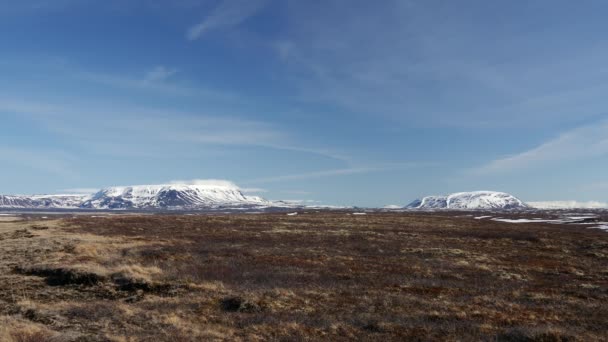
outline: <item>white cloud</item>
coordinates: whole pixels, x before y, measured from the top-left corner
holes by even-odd
[[[599,209],[608,208],[608,203],[595,201],[584,202],[574,201],[540,201],[538,202],[525,202],[529,205],[535,208],[542,209]]]
[[[240,187],[233,182],[228,180],[216,179],[194,179],[190,180],[173,180],[165,183],[147,184],[139,184],[117,185],[110,185],[113,187],[123,188],[128,187],[155,187],[172,186],[170,185],[179,186],[198,186],[212,188],[235,189],[240,190]],[[90,193],[89,190],[95,190],[91,189],[83,188],[85,189],[65,189],[64,191],[72,190],[73,192],[80,193]],[[98,189],[93,192],[99,191]]]
[[[608,154],[608,121],[603,121],[599,123],[578,128],[565,133],[536,147],[518,154],[498,159],[490,162],[473,171],[478,174],[483,174],[510,171],[519,169],[523,169],[540,166],[550,163],[573,160],[597,157]]]
[[[170,182],[170,184],[175,185],[190,185],[205,186],[214,187],[229,188],[233,188],[238,189],[239,187],[234,183],[232,181],[215,179],[195,179],[193,180],[175,180]]]
[[[259,12],[266,4],[268,0],[224,0],[207,16],[204,20],[190,28],[187,33],[187,38],[190,40],[197,40],[210,31],[215,30],[228,29],[239,25],[244,21]]]

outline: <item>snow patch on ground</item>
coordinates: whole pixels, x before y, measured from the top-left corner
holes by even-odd
[[[493,221],[509,223],[557,223],[561,223],[564,221],[560,220],[556,220],[536,219],[510,219],[496,218],[492,218]]]
[[[557,219],[548,219],[534,218],[530,219],[526,218],[515,219],[499,218],[492,218],[493,221],[516,224],[529,223],[539,223],[560,224],[581,225],[585,225],[592,226],[588,229],[597,229],[608,230],[608,222],[598,222],[599,218],[596,216],[592,216],[588,215],[584,216],[571,216],[565,215],[564,217]]]

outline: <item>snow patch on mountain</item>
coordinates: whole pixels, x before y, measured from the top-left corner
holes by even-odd
[[[448,197],[446,196],[428,196],[423,198],[421,202],[420,207],[432,209],[439,208],[444,208],[448,207]]]

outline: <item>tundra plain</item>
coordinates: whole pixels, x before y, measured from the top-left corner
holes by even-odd
[[[601,341],[608,340],[608,232],[586,226],[537,222],[514,224],[475,218],[476,214],[457,212],[433,213],[370,213],[358,216],[348,212],[309,211],[289,216],[284,213],[240,215],[49,215],[22,214],[0,216],[0,340],[25,342],[54,341],[315,341],[319,340],[420,341]]]

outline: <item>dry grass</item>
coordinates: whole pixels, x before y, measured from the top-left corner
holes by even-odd
[[[43,325],[34,323],[25,319],[17,319],[13,317],[0,316],[0,341],[7,342],[45,342],[60,341],[59,334],[50,330]]]
[[[536,224],[512,225],[445,214],[373,214],[361,216],[322,212],[288,216],[277,214],[217,216],[124,216],[105,218],[83,217],[44,222],[22,221],[0,223],[0,314],[5,315],[4,330],[0,330],[0,339],[22,333],[45,337],[15,341],[45,341],[52,339],[92,341],[309,340],[566,341],[602,341],[608,339],[608,234],[575,226]]]

